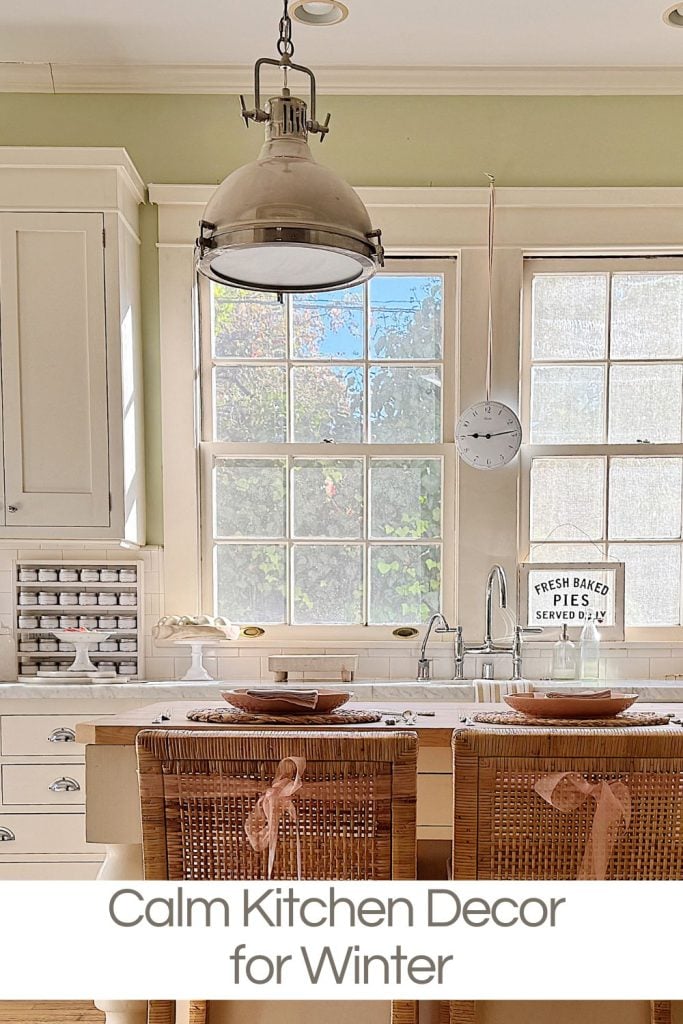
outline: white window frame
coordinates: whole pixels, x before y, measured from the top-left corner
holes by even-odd
[[[531,468],[533,460],[543,457],[604,457],[608,476],[610,458],[634,456],[641,458],[672,457],[683,458],[683,443],[617,444],[613,443],[540,445],[530,443],[531,381],[531,365],[562,365],[564,361],[532,360],[532,282],[534,274],[582,274],[655,271],[654,260],[620,254],[616,259],[613,254],[593,259],[586,257],[546,260],[525,258],[523,282],[523,302],[521,364],[520,380],[523,441],[520,462],[519,561],[530,561],[531,540],[530,536]],[[625,627],[625,640],[652,641],[665,639],[683,640],[683,626]],[[611,359],[608,350],[604,359],[586,360],[566,360],[582,365],[631,365],[642,361],[662,365],[683,363],[683,359],[627,360]],[[603,537],[595,541],[596,549],[608,545],[608,525],[609,489],[607,483],[603,511]],[[677,543],[683,548],[683,536],[680,540],[642,539],[628,541],[614,540],[614,544],[668,544]],[[669,253],[660,253],[667,261],[661,270],[683,271],[683,259]],[[609,422],[609,373],[605,385],[604,429],[606,438]],[[610,317],[610,302],[608,293],[605,317]],[[681,598],[683,603],[683,563],[682,559]],[[593,543],[577,537],[577,543]]]
[[[217,461],[225,457],[303,458],[336,459],[364,458],[364,492],[366,507],[368,499],[368,460],[375,458],[434,458],[442,461],[442,532],[437,541],[441,547],[441,611],[449,620],[455,614],[455,475],[456,453],[454,440],[457,333],[457,260],[443,258],[387,260],[386,274],[439,275],[443,276],[442,336],[442,355],[440,360],[418,360],[429,366],[437,362],[442,366],[441,410],[442,442],[393,445],[366,443],[335,443],[332,449],[327,443],[268,443],[217,442],[210,439],[213,432],[212,383],[213,358],[212,349],[211,283],[205,278],[198,279],[200,357],[200,469],[201,489],[200,538],[202,553],[201,592],[203,608],[213,608],[215,601],[213,515],[213,471]],[[264,625],[271,641],[319,639],[348,640],[380,640],[402,625],[318,625],[264,624],[256,621],[245,625]],[[321,543],[288,537],[271,543],[285,545],[288,551],[293,544]],[[385,365],[385,361],[373,361],[365,357],[348,361],[368,369],[370,365]],[[364,608],[368,598],[368,559],[364,556]],[[360,544],[365,552],[371,543],[370,537],[336,543]],[[405,542],[419,546],[431,543],[429,538],[409,539]],[[369,394],[365,394],[366,424],[369,416]],[[290,572],[288,568],[290,605],[292,600]],[[336,360],[319,360],[318,364],[336,363]],[[405,360],[396,365],[414,365]]]
[[[494,395],[515,409],[519,408],[521,300],[525,256],[681,254],[682,188],[497,188],[495,276]],[[161,400],[164,524],[164,614],[196,614],[203,610],[200,585],[199,486],[196,403],[197,361],[193,345],[194,289],[193,248],[202,211],[216,187],[212,185],[149,185],[150,201],[158,205]],[[371,188],[357,189],[374,222],[382,227],[390,255],[458,257],[458,336],[456,410],[482,398],[486,353],[487,265],[486,251],[488,188]],[[493,473],[478,472],[458,463],[455,468],[457,552],[455,616],[469,641],[483,636],[485,578],[492,562],[499,561],[508,573],[510,608],[515,602],[518,553],[525,555],[518,515],[521,482],[520,461]],[[381,641],[355,640],[353,647],[399,646],[388,630]],[[269,630],[260,641],[244,640],[245,647],[272,646]]]

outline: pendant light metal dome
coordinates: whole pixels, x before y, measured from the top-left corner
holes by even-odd
[[[310,68],[292,62],[291,22],[285,0],[278,44],[280,59],[260,58],[254,68],[254,109],[248,109],[240,96],[244,123],[252,121],[266,124],[266,139],[257,160],[232,172],[215,191],[204,212],[197,242],[197,264],[199,272],[216,282],[254,290],[281,293],[335,290],[356,285],[370,278],[384,261],[380,230],[373,230],[366,208],[354,190],[330,169],[315,162],[308,145],[308,134],[319,134],[321,143],[329,130],[329,114],[322,125],[316,119],[316,80]],[[272,97],[261,107],[260,69],[267,64],[283,69],[286,81],[279,96]],[[306,101],[290,94],[286,76],[291,70],[307,74],[310,84],[310,118]]]

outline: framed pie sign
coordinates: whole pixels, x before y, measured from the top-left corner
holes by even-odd
[[[566,624],[572,639],[577,638],[586,622],[591,619],[595,621],[603,640],[624,640],[624,562],[550,563],[526,562],[519,565],[519,620],[522,625],[558,631]]]

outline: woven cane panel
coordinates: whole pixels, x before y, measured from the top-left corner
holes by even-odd
[[[302,878],[312,879],[391,878],[391,764],[307,762],[303,788],[296,794],[297,825],[286,814],[281,817],[272,878],[293,879],[297,877],[297,831],[301,847]],[[170,879],[258,879],[267,877],[268,851],[254,851],[244,832],[244,822],[272,781],[275,767],[272,762],[247,761],[178,761],[162,763],[169,875]]]
[[[499,879],[577,879],[595,816],[595,800],[589,799],[573,812],[564,813],[552,807],[534,791],[535,783],[547,773],[564,770],[578,772],[591,783],[620,781],[628,787],[631,797],[631,819],[628,827],[619,826],[607,874],[607,879],[683,879],[683,762],[662,764],[661,760],[642,761],[623,770],[613,765],[614,770],[590,771],[578,762],[567,766],[538,760],[533,767],[526,767],[521,759],[501,759],[480,764],[480,830],[478,848],[478,876]]]

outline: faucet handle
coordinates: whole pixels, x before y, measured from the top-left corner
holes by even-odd
[[[539,627],[530,627],[526,626],[516,625],[515,628],[515,633],[519,636],[537,634],[543,633],[543,628]]]

